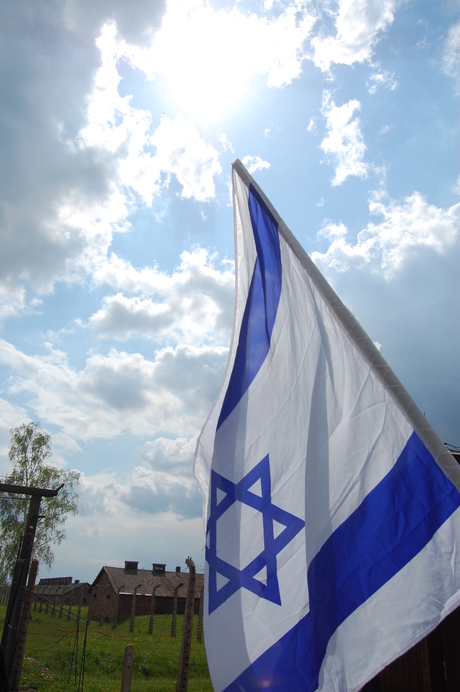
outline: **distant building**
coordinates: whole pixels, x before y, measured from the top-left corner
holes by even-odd
[[[87,582],[81,582],[78,580],[72,581],[72,577],[54,577],[40,579],[39,584],[35,586],[34,592],[40,598],[50,600],[57,604],[72,605],[78,606],[80,604],[86,607],[89,603],[89,596],[91,589],[91,585]]]
[[[110,623],[114,621],[117,598],[118,594],[118,606],[117,623],[122,622],[130,617],[132,608],[134,590],[136,589],[135,615],[146,615],[150,614],[153,587],[158,585],[155,592],[155,614],[172,613],[175,588],[182,584],[177,590],[178,604],[178,613],[184,613],[189,577],[188,572],[181,572],[178,566],[174,572],[167,572],[163,563],[153,563],[151,570],[139,569],[138,562],[125,561],[125,568],[117,567],[103,566],[93,583],[91,593],[90,619]],[[198,614],[201,589],[204,582],[204,574],[197,574],[196,578],[194,611]]]

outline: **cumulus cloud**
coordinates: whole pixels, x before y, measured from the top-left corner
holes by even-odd
[[[0,173],[3,182],[0,191],[0,299],[4,299],[2,313],[6,314],[32,306],[25,281],[36,291],[49,292],[57,279],[72,280],[82,256],[107,250],[113,220],[110,212],[117,194],[111,182],[114,171],[114,162],[111,155],[69,147],[68,141],[75,137],[84,120],[83,103],[98,61],[97,51],[89,48],[81,61],[74,50],[74,38],[64,26],[61,7],[50,8],[49,3],[39,2],[3,5],[1,12],[0,81],[3,95],[0,111],[3,139]],[[75,223],[77,209],[84,213],[84,224]],[[74,76],[71,87],[68,78],[69,70]],[[116,202],[123,207],[123,199]]]
[[[111,350],[108,355],[95,354],[88,358],[82,370],[77,370],[69,365],[64,354],[54,350],[44,356],[26,354],[4,340],[0,340],[0,361],[11,373],[6,388],[11,399],[26,392],[30,408],[39,419],[57,426],[73,440],[87,440],[93,438],[109,438],[127,431],[140,435],[163,431],[173,435],[196,434],[216,395],[227,357],[227,349],[222,347],[171,347],[156,352],[154,361],[147,360],[141,355]]]
[[[175,475],[162,471],[158,471],[140,466],[136,466],[123,483],[115,474],[105,473],[89,476],[82,473],[79,486],[79,512],[82,517],[98,514],[108,516],[115,516],[126,515],[127,510],[149,514],[171,513],[181,518],[191,518],[200,516],[202,512],[202,499],[194,479],[185,475]]]
[[[391,73],[386,70],[380,70],[380,71],[373,73],[369,78],[367,85],[369,93],[375,94],[380,87],[385,87],[392,91],[396,88],[398,84],[395,78],[395,72]]]
[[[180,264],[173,273],[167,274],[155,268],[136,270],[128,263],[115,256],[98,268],[95,278],[98,282],[104,282],[126,293],[138,293],[144,297],[128,297],[121,292],[105,298],[102,307],[90,319],[90,323],[102,337],[124,339],[136,334],[156,338],[167,335],[191,343],[197,343],[212,336],[228,340],[230,335],[234,288],[233,263],[225,262],[219,268],[216,258],[203,249],[198,248],[191,252],[183,251]]]
[[[3,182],[0,192],[0,317],[10,316],[20,310],[35,309],[33,292],[50,293],[58,281],[82,281],[106,256],[114,233],[126,230],[128,213],[139,203],[147,205],[168,186],[171,176],[177,176],[184,197],[207,201],[214,196],[214,179],[221,171],[217,150],[202,139],[193,125],[183,118],[163,119],[153,132],[150,112],[131,105],[130,96],[120,96],[118,89],[120,78],[117,66],[120,59],[115,23],[107,23],[108,17],[129,25],[128,12],[117,3],[109,7],[109,3],[55,3],[50,0],[29,4],[4,5],[1,11],[0,80],[3,96],[0,112],[5,145],[0,158],[0,173]],[[150,2],[144,27],[151,32],[159,24],[163,4]],[[101,32],[94,46],[92,33],[85,33],[90,24]],[[131,28],[134,36],[141,22],[133,19]],[[83,5],[93,8],[85,19]],[[134,5],[141,7],[144,3],[139,0]]]
[[[62,10],[65,25],[73,32],[90,41],[98,35],[103,25],[109,21],[115,22],[123,36],[128,40],[139,42],[150,42],[152,33],[160,27],[162,17],[166,9],[166,0],[133,0],[128,4],[123,0],[99,0],[95,2],[91,0],[65,0]],[[57,9],[57,3],[53,3],[53,10]]]
[[[342,183],[350,176],[367,177],[368,166],[363,160],[366,149],[360,128],[359,118],[353,116],[361,107],[360,102],[354,99],[341,106],[336,106],[329,92],[325,91],[323,95],[322,113],[326,117],[327,137],[321,142],[320,147],[324,152],[336,160],[336,166],[335,175],[332,181],[332,185],[336,186]]]
[[[460,21],[450,28],[448,35],[443,48],[443,68],[446,74],[456,80],[457,86],[457,90],[460,89]]]
[[[381,35],[393,22],[395,4],[395,0],[338,0],[335,16],[335,36],[317,36],[312,39],[311,43],[314,49],[313,61],[322,71],[328,71],[332,63],[350,65],[356,62],[361,63],[371,59],[373,50]]]
[[[312,259],[325,268],[332,268],[339,272],[345,272],[356,266],[369,266],[375,271],[381,271],[388,280],[401,268],[406,259],[420,248],[426,248],[443,255],[457,242],[460,232],[460,203],[447,209],[442,209],[428,203],[417,191],[400,203],[391,200],[386,204],[378,199],[371,201],[369,208],[370,214],[383,217],[383,221],[376,224],[370,222],[366,228],[359,232],[355,244],[346,240],[346,229],[343,224],[326,226],[322,233],[333,240],[326,253],[312,252]]]
[[[191,518],[200,516],[202,512],[202,499],[194,479],[172,475],[168,473],[152,470],[137,466],[120,494],[120,501],[132,508],[150,514],[169,512],[184,518]]]
[[[110,23],[105,25],[96,43],[101,51],[102,65],[96,73],[93,90],[88,104],[88,125],[79,132],[81,145],[118,153],[120,181],[137,193],[145,204],[151,205],[153,196],[169,183],[169,175],[174,174],[183,188],[182,197],[204,201],[214,196],[214,176],[221,172],[217,150],[201,139],[195,126],[180,116],[172,120],[164,116],[155,132],[150,136],[151,112],[130,106],[131,96],[120,97],[118,86],[121,79],[117,67],[118,60],[122,57],[124,44],[117,41],[117,26]],[[157,150],[153,155],[149,150],[153,146]]]
[[[146,442],[138,452],[142,460],[150,465],[153,469],[160,470],[167,470],[171,473],[183,472],[184,467],[189,470],[192,468],[197,438],[198,437],[194,436],[190,438],[183,437],[171,438],[160,437],[152,441]]]
[[[270,163],[262,159],[258,156],[245,156],[242,160],[243,165],[247,168],[250,175],[258,170],[268,169],[270,167]]]

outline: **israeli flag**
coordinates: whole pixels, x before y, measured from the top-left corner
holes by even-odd
[[[225,380],[198,442],[195,471],[206,505],[205,643],[214,691],[234,692],[255,690],[344,692],[359,689],[389,663],[418,642],[460,603],[460,492],[460,469],[364,332],[315,267],[240,162],[233,164],[233,193],[236,242],[236,302],[233,337]]]

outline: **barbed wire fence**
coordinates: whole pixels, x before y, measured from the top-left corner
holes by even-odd
[[[87,623],[80,613],[72,613],[72,604],[65,606],[63,597],[60,604],[56,595],[55,599],[32,593],[33,604],[27,634],[21,678],[21,687],[27,686],[31,689],[46,690],[50,692],[65,690],[72,692],[81,692],[84,688],[84,675],[87,632]]]
[[[31,615],[28,625],[20,685],[20,689],[41,692],[82,692],[96,689],[105,692],[119,692],[122,677],[125,646],[132,643],[134,651],[131,684],[131,692],[142,692],[147,689],[174,690],[179,663],[183,624],[183,615],[157,613],[148,615],[137,615],[115,623],[91,619],[88,607],[65,598],[65,590],[54,589],[54,593],[38,594],[30,591],[32,602]],[[190,691],[203,688],[198,686],[198,681],[208,676],[206,657],[204,650],[201,607],[201,615],[195,614],[193,621],[193,641],[190,665]],[[0,588],[0,606],[7,603],[7,591]],[[178,631],[176,637],[170,636],[174,630]]]

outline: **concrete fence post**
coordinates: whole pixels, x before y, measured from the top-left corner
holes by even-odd
[[[57,603],[57,591],[58,587],[55,587],[54,590],[54,598],[52,602],[51,615],[53,618],[54,616]],[[51,598],[52,592],[52,588],[50,588],[50,600]]]
[[[97,585],[93,587],[92,591],[94,591],[94,594],[91,592],[89,600],[87,618],[87,624],[90,625],[91,619],[91,614],[93,609],[93,605],[96,601],[97,591],[99,587],[99,585]]]
[[[105,585],[103,594],[102,599],[101,611],[99,624],[101,627],[104,623],[105,610],[106,606],[107,594],[107,590],[111,587],[111,583]]]
[[[190,660],[195,596],[196,574],[195,564],[189,556],[185,562],[189,570],[189,574],[185,609],[182,636],[179,666],[176,688],[176,692],[187,692]]]
[[[78,590],[80,591],[79,600],[78,610],[77,614],[77,618],[78,622],[80,621],[82,604],[83,594],[83,588],[85,587],[82,587]]]
[[[171,637],[176,639],[177,619],[177,610],[178,594],[178,590],[185,584],[181,581],[174,589],[173,613],[171,629]]]
[[[119,604],[119,600],[121,591],[125,588],[124,584],[117,589],[117,593],[115,606],[113,624],[112,626],[114,630],[117,626],[118,616]]]
[[[69,589],[68,594],[69,592],[69,606],[67,614],[67,620],[70,620],[73,603],[73,594],[72,590]]]
[[[59,614],[59,619],[62,619],[64,605],[65,595],[66,589],[64,585],[62,588],[61,586],[61,600]]]
[[[155,606],[156,591],[160,584],[157,584],[153,586],[152,591],[152,598],[150,611],[150,615],[148,633],[151,634],[153,633],[153,621]]]
[[[129,631],[133,633],[134,627],[135,609],[136,601],[137,589],[141,587],[141,584],[139,584],[134,588],[133,595],[132,604],[131,615]]]
[[[201,643],[203,636],[203,625],[204,603],[204,583],[200,591],[199,615],[197,630],[197,641]]]

